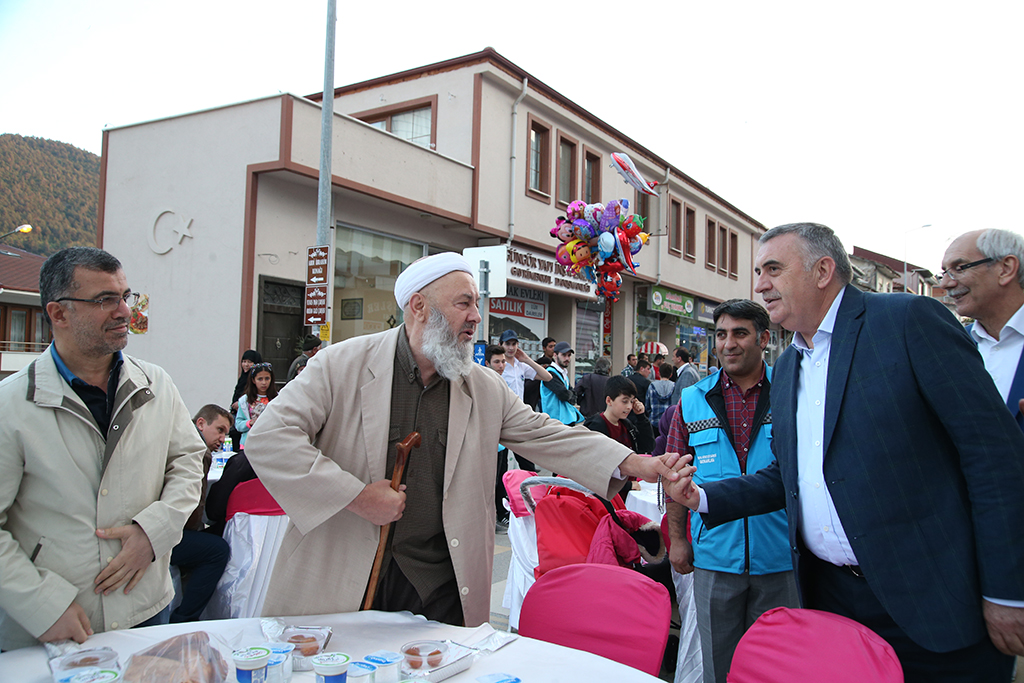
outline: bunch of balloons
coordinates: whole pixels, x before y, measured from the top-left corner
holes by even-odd
[[[551,236],[561,241],[556,250],[556,260],[574,272],[582,272],[588,280],[596,285],[598,294],[617,302],[621,283],[620,271],[627,270],[636,276],[636,262],[633,258],[648,241],[649,235],[643,231],[643,217],[629,213],[629,201],[624,199],[610,201],[605,205],[599,203],[589,204],[576,200],[569,204],[566,216],[556,219],[556,225],[551,231]]]

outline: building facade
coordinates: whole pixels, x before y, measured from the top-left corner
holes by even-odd
[[[16,372],[28,364],[43,351],[52,339],[50,325],[44,318],[39,295],[39,271],[46,258],[5,244],[0,247],[0,379]]]
[[[190,407],[226,400],[237,375],[240,351],[256,347],[282,376],[310,322],[302,311],[310,271],[326,276],[316,287],[331,343],[402,323],[393,296],[394,279],[415,258],[442,251],[503,244],[509,285],[506,297],[488,300],[488,341],[507,327],[516,329],[526,350],[536,356],[546,335],[573,344],[578,375],[604,353],[618,366],[645,341],[698,347],[706,364],[711,309],[726,298],[752,298],[752,261],[764,226],[675,167],[489,49],[474,54],[338,89],[333,93],[332,228],[324,264],[311,268],[306,248],[315,245],[320,131],[320,100],[286,94],[104,131],[100,217],[101,245],[124,260],[132,288],[150,295],[149,333],[132,338],[131,351],[169,369]],[[652,240],[640,251],[637,277],[625,276],[617,303],[596,298],[593,285],[557,264],[551,229],[573,199],[600,202],[626,198],[645,219]],[[612,152],[626,152],[647,180],[657,182],[658,197],[638,195],[610,166]]]

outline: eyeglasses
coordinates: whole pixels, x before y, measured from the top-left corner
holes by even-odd
[[[117,309],[122,301],[131,309],[139,300],[140,294],[132,291],[120,296],[114,295],[93,299],[85,299],[69,297],[63,297],[56,300],[56,302],[71,301],[95,304],[99,306],[102,311],[109,312]]]
[[[956,265],[944,270],[939,273],[940,280],[947,277],[952,280],[956,281],[958,276],[967,270],[996,260],[995,258],[990,257],[972,262]]]

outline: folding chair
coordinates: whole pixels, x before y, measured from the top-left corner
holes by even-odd
[[[656,676],[659,672],[668,637],[671,612],[670,596],[664,586],[630,569],[616,566],[596,564],[572,564],[552,569],[539,578],[526,595],[520,615],[519,634],[599,655]],[[628,606],[630,619],[623,619],[623,606]]]
[[[227,512],[228,521],[223,536],[231,548],[231,555],[227,566],[203,615],[203,619],[248,618],[261,616],[273,567],[288,525],[289,519],[259,479],[255,479],[238,484],[229,497]]]
[[[727,679],[728,683],[790,683],[795,680],[804,683],[902,683],[904,679],[901,665],[892,647],[883,639],[865,626],[843,616],[817,610],[780,607],[769,610],[760,616],[742,637],[735,651]]]

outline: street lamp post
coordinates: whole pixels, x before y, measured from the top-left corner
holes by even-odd
[[[20,226],[16,229],[2,235],[0,235],[0,239],[16,233],[29,233],[33,229],[31,225],[26,224]]]
[[[24,224],[13,230],[0,236],[0,239],[18,233],[28,233],[32,231],[32,225]],[[0,249],[0,255],[4,255],[14,257],[20,257],[20,255]]]
[[[907,290],[908,268],[907,262],[908,240],[909,233],[918,230],[931,227],[931,224],[927,224],[914,228],[913,228],[904,232],[904,248],[903,271],[902,280],[903,290],[906,294]]]

